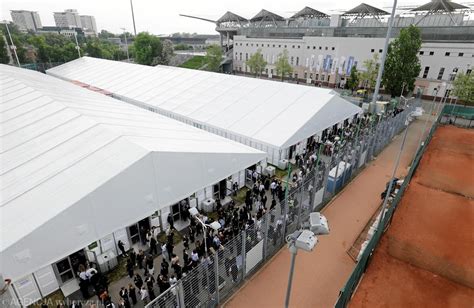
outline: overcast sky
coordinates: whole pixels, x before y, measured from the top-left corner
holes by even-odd
[[[146,31],[156,34],[168,34],[176,32],[195,32],[205,34],[216,34],[213,23],[181,17],[178,14],[194,15],[214,20],[217,19],[227,11],[231,11],[244,17],[250,18],[257,14],[260,9],[264,8],[286,18],[307,5],[328,14],[334,14],[352,8],[362,2],[345,0],[334,1],[322,0],[294,0],[290,1],[276,0],[240,0],[236,1],[214,0],[133,0],[137,32]],[[130,0],[13,0],[1,0],[2,19],[11,20],[10,11],[20,9],[38,11],[44,26],[54,25],[53,12],[62,11],[70,8],[78,10],[79,14],[95,16],[98,30],[105,29],[116,33],[121,32],[120,28],[125,28],[133,33],[133,27],[130,10]],[[393,2],[384,0],[362,0],[367,3],[390,12],[390,8]],[[399,7],[420,5],[430,1],[428,0],[398,0]]]

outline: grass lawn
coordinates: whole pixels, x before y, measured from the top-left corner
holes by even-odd
[[[232,196],[233,199],[236,204],[241,204],[245,202],[246,193],[250,189],[245,186],[238,190],[236,196]]]
[[[203,56],[194,56],[179,66],[180,67],[192,69],[198,69],[205,65],[205,57]]]

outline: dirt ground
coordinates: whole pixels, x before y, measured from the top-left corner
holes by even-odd
[[[350,304],[351,307],[369,307],[373,306],[396,307],[474,307],[474,201],[472,197],[474,182],[473,174],[474,158],[474,131],[453,127],[439,127],[426,152],[416,173],[395,214],[391,225],[376,252]]]
[[[402,136],[398,135],[391,144],[354,179],[323,211],[329,221],[331,232],[329,236],[321,236],[317,247],[312,253],[299,252],[296,261],[290,307],[330,307],[335,304],[340,290],[344,285],[353,269],[355,264],[346,252],[350,247],[380,204],[380,194],[384,189],[393,169],[395,158],[400,146]],[[223,306],[227,307],[280,307],[284,305],[287,284],[290,260],[288,249],[284,248],[256,274]],[[417,120],[410,125],[407,140],[398,171],[399,175],[406,174],[417,147],[417,142],[424,124],[423,120]]]
[[[430,272],[408,264],[390,256],[386,253],[387,247],[386,238],[382,238],[380,243],[357,291],[349,304],[349,308],[360,307],[428,307],[432,308],[437,307],[444,308],[449,307],[458,308],[467,307],[472,307],[474,302],[474,290],[456,283]]]

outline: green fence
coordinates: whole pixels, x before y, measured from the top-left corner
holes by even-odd
[[[336,308],[342,308],[346,307],[351,298],[353,293],[357,286],[371,259],[375,249],[384,231],[390,224],[393,214],[410,182],[413,175],[417,168],[426,148],[431,140],[436,129],[441,122],[441,118],[444,116],[453,114],[454,110],[458,110],[461,112],[467,112],[472,115],[474,108],[471,108],[473,110],[465,110],[462,108],[469,108],[469,107],[456,106],[462,109],[451,108],[451,106],[445,106],[442,113],[438,117],[432,127],[422,147],[417,152],[410,169],[401,187],[384,216],[373,236],[370,240],[367,246],[363,252],[359,261],[355,267],[348,280],[341,290],[337,301],[335,305]]]

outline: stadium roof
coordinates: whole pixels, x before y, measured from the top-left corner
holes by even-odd
[[[128,102],[155,108],[159,112],[194,125],[205,125],[219,131],[245,138],[250,138],[252,142],[283,149],[295,144],[345,119],[361,112],[360,108],[342,98],[333,90],[253,78],[166,66],[153,67],[122,62],[87,57],[83,57],[46,71],[47,73],[70,81],[77,80],[105,90]]]
[[[441,12],[451,12],[460,9],[468,9],[469,7],[447,0],[432,0],[430,2],[413,9],[410,11],[422,11]]]
[[[328,17],[330,16],[322,12],[306,6],[301,10],[293,15],[291,18],[297,18],[302,17],[307,18],[324,17]]]
[[[367,4],[365,3],[361,3],[361,4],[355,7],[350,10],[346,11],[343,15],[347,16],[350,15],[364,15],[362,16],[370,15],[374,16],[383,15],[389,15],[389,13],[385,11]]]
[[[251,22],[264,21],[285,21],[285,18],[281,16],[271,12],[264,9],[263,8],[260,12],[251,19],[250,20]]]
[[[248,21],[247,19],[236,14],[232,12],[228,11],[225,14],[217,20],[217,23],[230,22],[239,22],[244,21],[244,22]]]
[[[0,271],[5,277],[16,279],[58,260],[121,228],[128,226],[162,208],[173,204],[199,190],[215,183],[263,159],[265,154],[254,149],[168,118],[37,72],[0,64],[1,114],[1,150],[0,180],[1,184],[0,251],[1,255]]]

